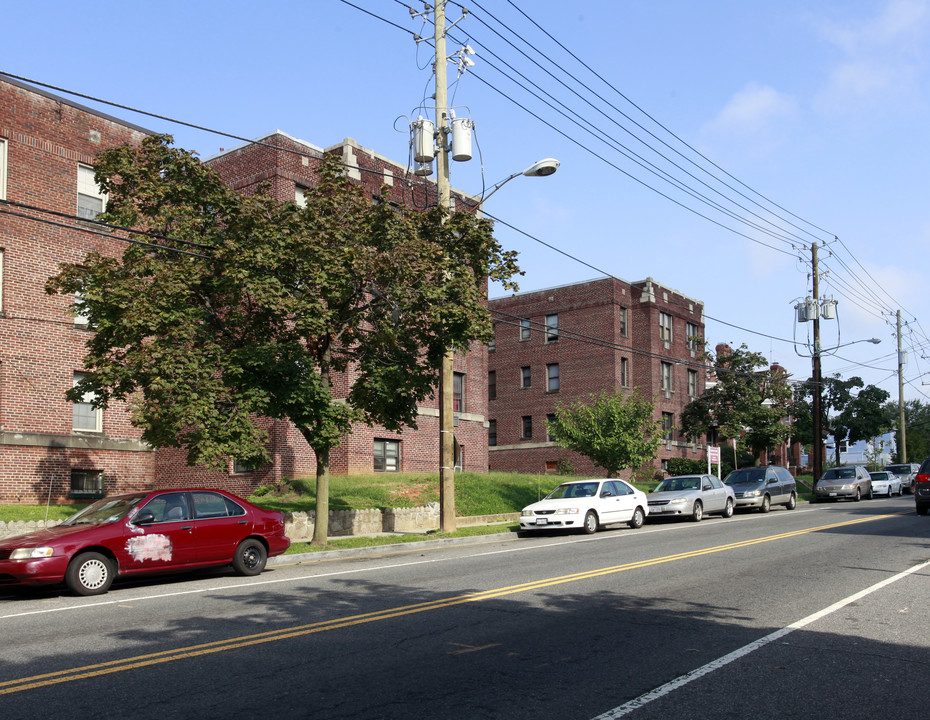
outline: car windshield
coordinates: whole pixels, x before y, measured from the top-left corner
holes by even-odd
[[[591,482],[589,483],[568,483],[560,485],[547,495],[545,499],[554,499],[577,498],[592,497],[597,494],[598,482]]]
[[[103,499],[99,500],[63,521],[62,525],[101,524],[113,522],[121,519],[147,495],[145,494]]]
[[[873,472],[869,474],[873,480],[884,481],[889,480],[889,474],[886,472]]]
[[[823,479],[846,479],[855,478],[856,474],[854,468],[834,468],[829,470],[823,475]]]
[[[674,477],[663,480],[656,488],[653,492],[675,492],[687,490],[698,490],[701,486],[700,477]]]
[[[894,465],[892,466],[887,466],[886,470],[897,475],[904,474],[910,474],[911,470],[909,465]]]
[[[724,482],[729,485],[748,483],[756,483],[765,480],[766,467],[755,467],[736,470],[732,472],[725,478]]]

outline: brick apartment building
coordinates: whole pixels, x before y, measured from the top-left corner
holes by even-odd
[[[496,337],[488,360],[489,465],[491,470],[539,473],[556,472],[565,460],[578,473],[600,475],[604,473],[586,458],[557,446],[548,439],[546,424],[558,402],[569,404],[600,392],[637,389],[656,402],[656,416],[669,431],[658,455],[662,467],[671,457],[706,458],[704,447],[686,442],[676,430],[682,410],[690,400],[705,391],[706,371],[700,359],[704,335],[703,303],[657,284],[652,278],[632,283],[610,277],[490,300]]]
[[[0,200],[10,201],[0,206],[0,503],[79,498],[151,486],[220,485],[244,495],[259,484],[315,471],[315,461],[303,438],[287,423],[267,421],[273,463],[254,470],[231,463],[228,473],[187,466],[182,451],[153,449],[141,441],[141,432],[131,425],[127,409],[115,404],[102,411],[88,403],[68,403],[63,394],[83,372],[87,324],[71,313],[71,298],[44,294],[45,283],[62,262],[80,262],[89,250],[120,256],[126,244],[74,216],[92,219],[106,204],[93,179],[94,156],[104,148],[140,142],[150,131],[14,80],[0,76]],[[386,184],[391,201],[425,208],[428,192],[435,203],[435,186],[349,140],[324,150],[278,132],[208,160],[233,188],[250,193],[262,182],[279,200],[300,200],[302,189],[314,183],[314,168],[325,152],[339,153],[352,177],[374,196]],[[379,470],[437,471],[439,429],[437,405],[428,404],[419,410],[419,429],[399,433],[359,426],[331,456],[332,471],[346,473]],[[457,465],[483,471],[487,469],[487,348],[479,346],[455,360]]]

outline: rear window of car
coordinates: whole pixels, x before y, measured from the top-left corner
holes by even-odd
[[[893,473],[897,475],[910,474],[912,470],[910,465],[891,465],[884,468],[889,472]]]
[[[919,474],[925,475],[926,474],[930,474],[930,458],[927,458],[921,465],[919,471],[918,469]]]

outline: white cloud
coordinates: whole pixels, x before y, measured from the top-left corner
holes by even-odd
[[[817,107],[826,112],[845,112],[885,102],[891,97],[905,93],[919,84],[919,76],[925,65],[927,36],[930,29],[930,2],[926,0],[892,0],[883,5],[876,15],[867,19],[851,19],[844,22],[822,21],[818,23],[822,36],[841,51],[843,56],[830,71],[826,86],[815,102]]]
[[[731,97],[715,118],[703,128],[703,135],[718,139],[726,139],[729,145],[754,146],[755,154],[765,154],[771,151],[787,138],[786,127],[792,125],[797,115],[797,105],[792,97],[766,85],[750,83]]]

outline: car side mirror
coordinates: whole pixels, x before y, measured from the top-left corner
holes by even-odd
[[[777,483],[777,479],[773,478],[772,478],[768,480],[767,484],[775,484]]]
[[[705,491],[709,491],[713,489],[712,485],[708,484],[706,484],[703,486],[703,490]]]
[[[150,524],[155,522],[155,517],[151,510],[143,510],[132,520],[133,524],[138,525]]]
[[[606,490],[601,493],[601,498],[605,498],[613,496],[612,492],[608,490]]]

